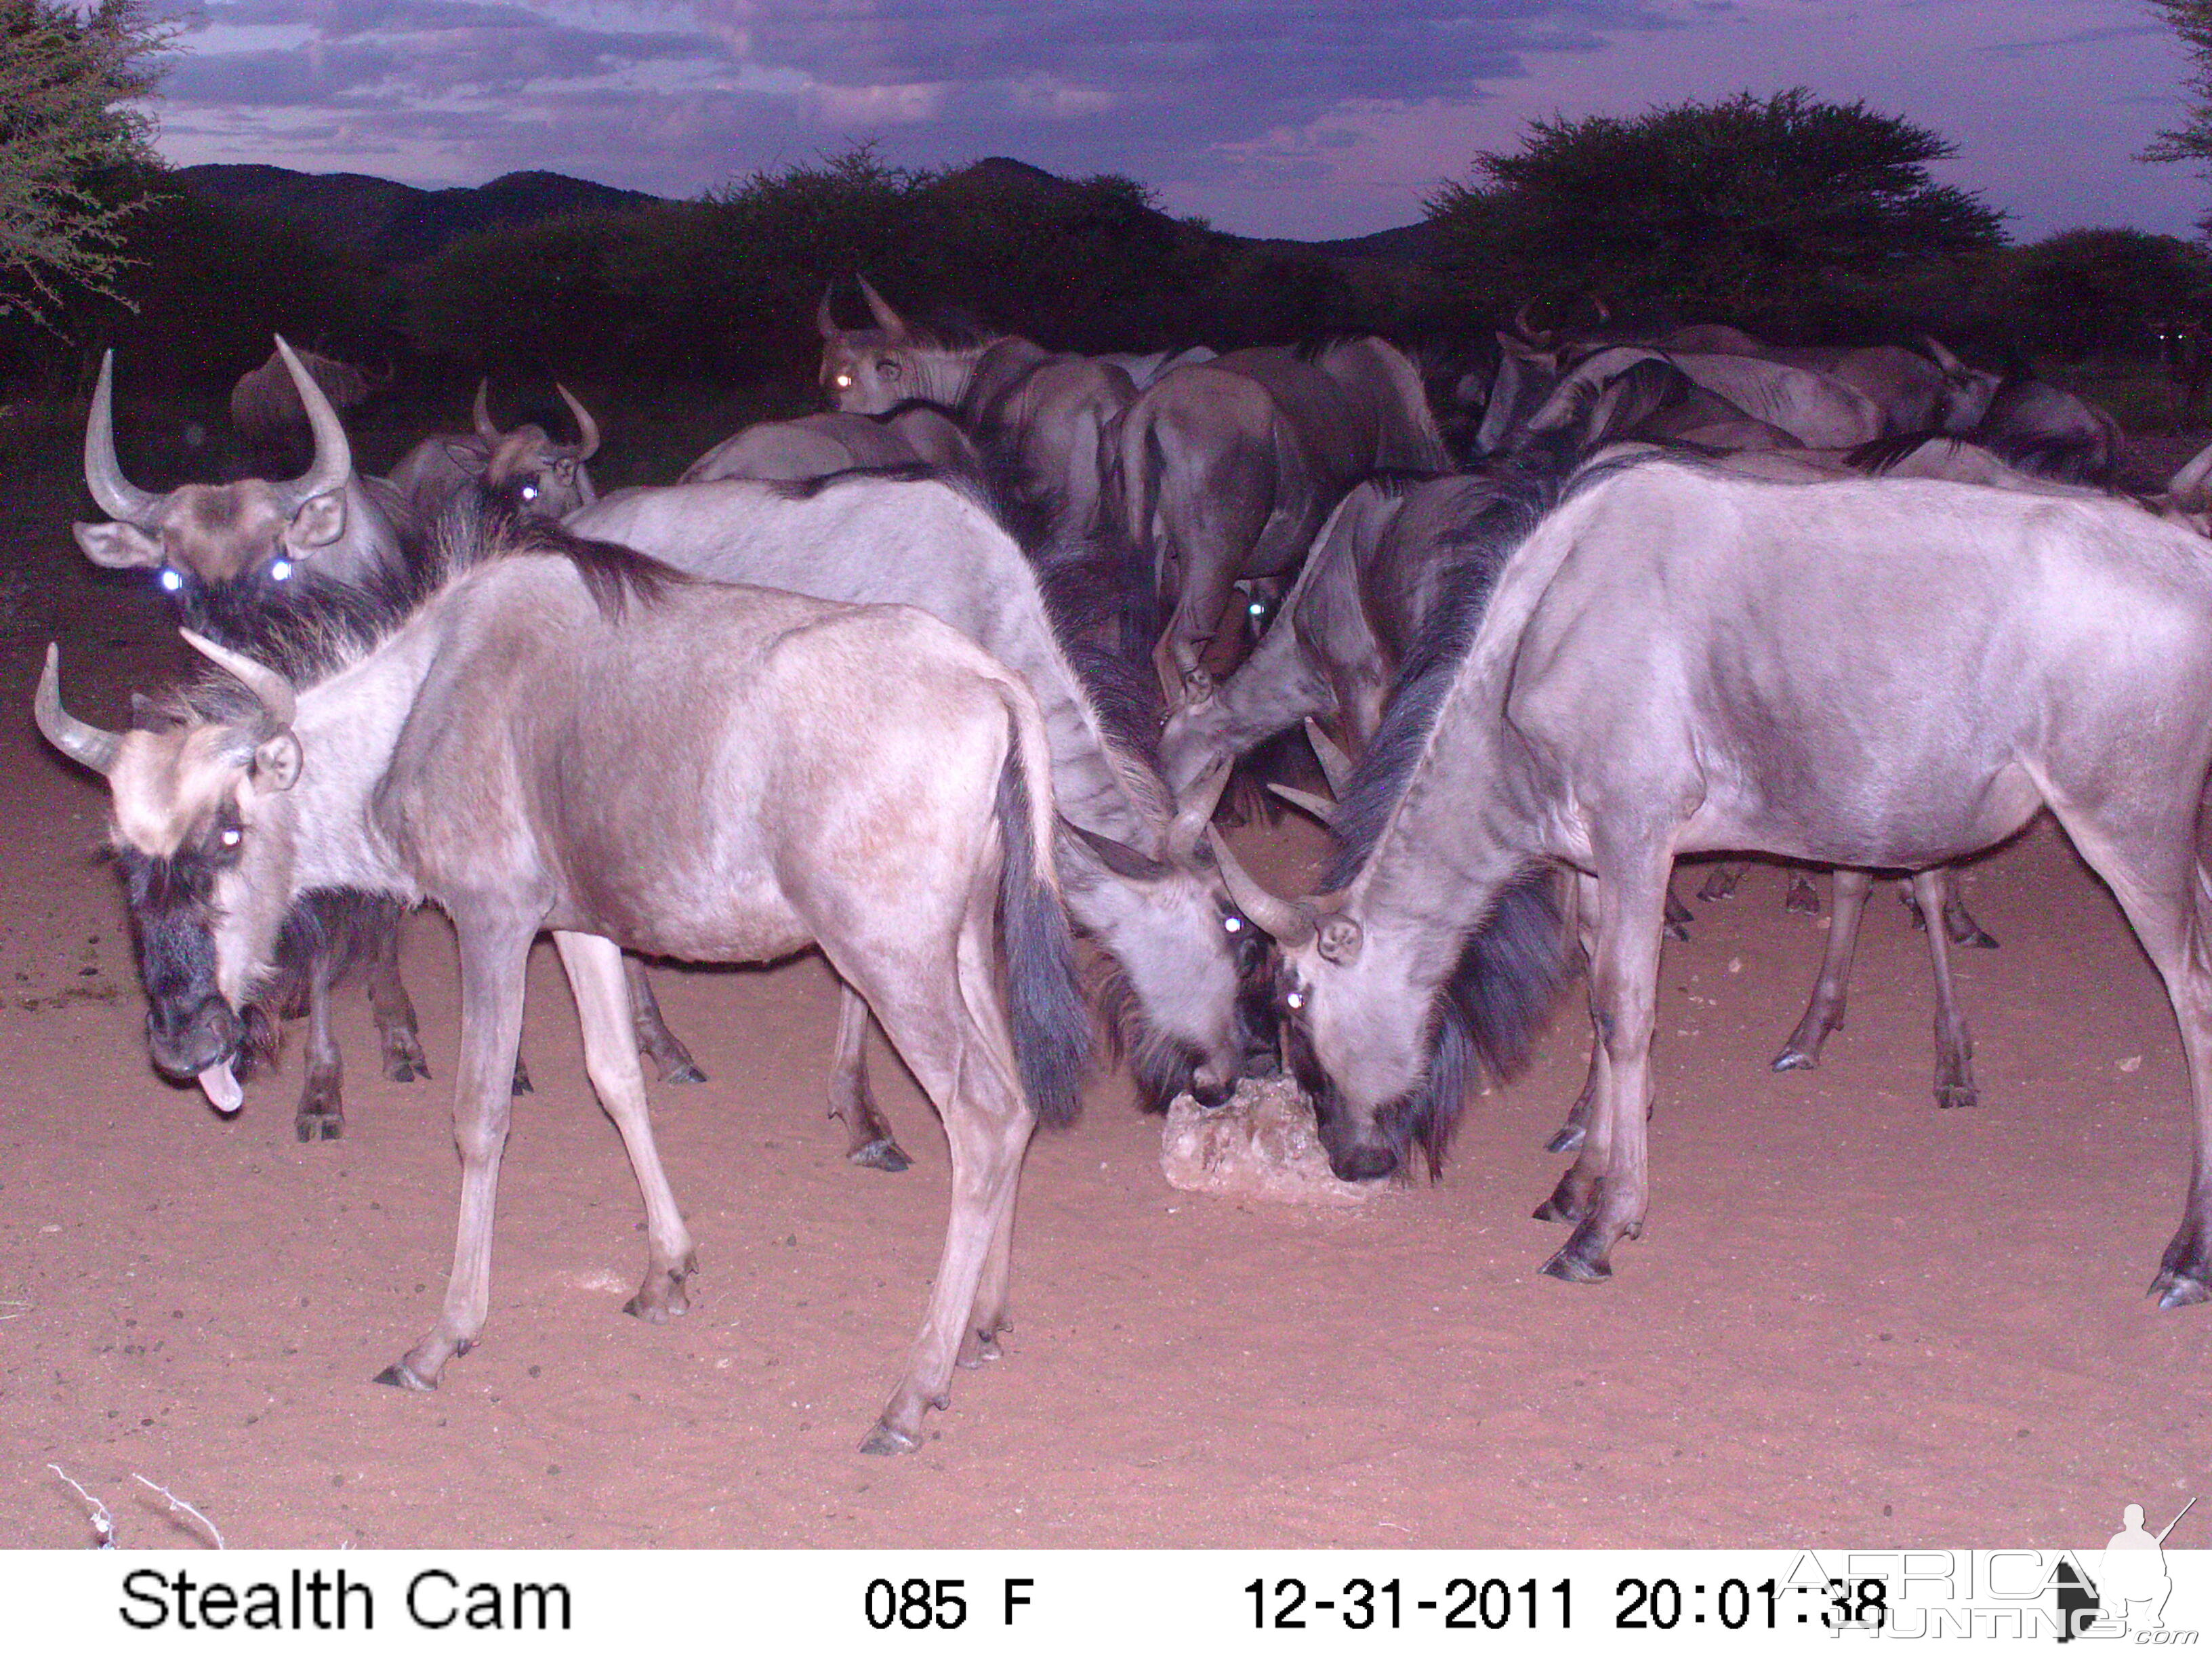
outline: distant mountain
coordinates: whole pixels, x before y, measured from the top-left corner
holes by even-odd
[[[514,172],[479,186],[425,190],[374,177],[351,173],[312,174],[259,164],[205,164],[178,169],[174,176],[190,191],[231,207],[284,217],[323,246],[383,264],[404,264],[425,258],[459,237],[496,226],[531,222],[569,213],[633,209],[650,204],[658,198],[545,172]]]
[[[358,173],[312,174],[259,164],[204,164],[179,169],[174,175],[188,190],[234,207],[284,217],[323,246],[383,264],[408,264],[428,258],[457,239],[495,226],[528,223],[569,213],[636,209],[660,200],[652,196],[544,172],[511,173],[481,186],[427,190]],[[1398,266],[1434,264],[1437,254],[1432,232],[1418,223],[1352,238],[1318,241],[1218,234],[1231,243]],[[954,172],[945,182],[956,190],[965,185],[996,190],[1023,186],[1047,194],[1074,191],[1073,182],[1018,159],[992,155]]]

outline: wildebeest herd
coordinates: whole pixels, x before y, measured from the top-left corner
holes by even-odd
[[[645,1198],[649,1264],[629,1312],[654,1321],[684,1310],[693,1246],[656,1152],[639,1054],[666,1081],[702,1081],[635,957],[750,963],[818,946],[845,988],[829,1098],[860,1164],[906,1167],[862,1067],[868,1022],[879,1024],[942,1117],[952,1154],[951,1216],[922,1329],[866,1450],[912,1449],[957,1365],[981,1363],[1006,1319],[1016,1183],[1032,1127],[1070,1122],[1102,1028],[1153,1109],[1185,1093],[1206,1108],[1286,1061],[1340,1180],[1440,1168],[1468,1092],[1514,1070],[1579,966],[1595,1031],[1588,1082],[1553,1146],[1577,1156],[1537,1213],[1572,1228],[1546,1273],[1595,1280],[1644,1220],[1656,975],[1678,856],[1756,854],[1836,871],[1835,919],[1813,1001],[1776,1065],[1809,1065],[1841,1017],[1853,932],[1874,872],[1908,874],[1935,960],[1940,1104],[1975,1098],[1948,946],[1990,940],[1956,902],[1947,872],[2050,809],[2115,893],[2172,999],[2198,1113],[2191,1197],[2153,1287],[2169,1307],[2212,1297],[2212,572],[2207,452],[2155,494],[2118,490],[2118,430],[2100,410],[2024,374],[1985,374],[1942,346],[1780,349],[1718,325],[1657,338],[1547,336],[1519,319],[1482,370],[1437,375],[1372,336],[1278,349],[1091,358],[903,318],[863,282],[872,326],[848,331],[821,304],[823,415],[748,428],[665,485],[598,494],[586,468],[602,433],[565,388],[576,439],[495,425],[480,386],[471,434],[427,436],[387,478],[357,472],[330,376],[278,341],[278,363],[313,453],[302,476],[141,490],[117,458],[112,362],[102,363],[84,441],[85,481],[108,520],[75,526],[92,562],[152,573],[215,673],[149,701],[116,733],[68,714],[51,648],[34,710],[49,741],[107,780],[156,1067],[234,1112],[295,1013],[308,1023],[299,1138],[335,1139],[345,1122],[332,988],[362,967],[390,1078],[429,1074],[396,958],[398,918],[427,902],[452,917],[462,959],[455,1123],[464,1174],[454,1267],[435,1326],[379,1380],[428,1389],[488,1316],[492,1211],[520,1057],[525,957],[550,931],[578,1001],[591,1082],[622,1133]],[[1249,877],[1214,823],[1234,767],[1303,729],[1330,793],[1276,784],[1338,843],[1318,893],[1285,899]]]

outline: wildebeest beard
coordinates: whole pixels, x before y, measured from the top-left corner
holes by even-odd
[[[1559,994],[1568,964],[1554,872],[1540,868],[1525,874],[1499,893],[1487,917],[1467,939],[1452,974],[1437,991],[1430,1012],[1429,1062],[1421,1078],[1403,1094],[1376,1109],[1369,1137],[1352,1136],[1344,1098],[1315,1053],[1304,1012],[1290,1012],[1284,1022],[1285,1051],[1299,1088],[1314,1104],[1321,1138],[1334,1164],[1362,1147],[1386,1148],[1401,1167],[1416,1145],[1422,1150],[1431,1179],[1440,1175],[1468,1091],[1486,1078],[1505,1081],[1523,1067]]]
[[[176,1051],[191,1021],[215,1005],[225,1010],[235,1023],[234,1051],[227,1055],[240,1082],[276,1066],[282,1044],[282,1020],[304,1012],[312,971],[318,963],[334,983],[374,951],[381,935],[397,925],[404,907],[394,899],[345,890],[320,890],[300,896],[280,927],[268,967],[248,992],[243,1008],[233,1009],[217,986],[214,930],[218,916],[212,893],[221,859],[196,848],[164,859],[122,847],[112,854],[125,879],[137,963],[148,1005],[149,1052],[158,1069],[180,1080],[203,1068]]]

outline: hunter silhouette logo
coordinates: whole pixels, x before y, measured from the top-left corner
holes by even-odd
[[[2097,1635],[2134,1633],[2139,1636],[2165,1631],[2162,1616],[2172,1584],[2163,1557],[2163,1543],[2197,1501],[2195,1497],[2155,1535],[2145,1529],[2142,1506],[2130,1503],[2123,1510],[2123,1528],[2107,1541],[2094,1577],[2086,1581],[2065,1562],[2053,1576],[2063,1628],[2057,1640],[2063,1643],[2094,1632]]]

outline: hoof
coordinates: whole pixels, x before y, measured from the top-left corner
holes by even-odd
[[[970,1332],[965,1335],[956,1359],[958,1369],[977,1370],[1003,1358],[1004,1355],[996,1333]]]
[[[341,1139],[343,1134],[344,1124],[342,1117],[303,1113],[295,1119],[295,1136],[301,1144]]]
[[[1802,1069],[1815,1069],[1817,1063],[1816,1059],[1811,1054],[1793,1048],[1784,1051],[1771,1063],[1771,1069],[1778,1073]]]
[[[1542,1274],[1567,1283],[1596,1283],[1609,1280],[1613,1272],[1603,1256],[1589,1261],[1576,1251],[1573,1240],[1568,1243],[1546,1262],[1540,1271]]]
[[[1945,1109],[1971,1108],[1978,1105],[1978,1091],[1972,1085],[1937,1085],[1934,1093],[1938,1108]]]
[[[534,1087],[526,1066],[519,1057],[514,1067],[511,1086],[511,1095],[517,1097],[530,1095],[534,1092]]]
[[[1692,936],[1686,925],[1680,922],[1668,922],[1665,927],[1665,934],[1668,939],[1679,942],[1689,942]]]
[[[696,1269],[694,1264],[687,1262],[683,1268],[672,1272],[649,1271],[645,1284],[623,1306],[623,1312],[647,1323],[661,1323],[688,1312],[688,1298],[684,1287],[685,1280]]]
[[[432,1072],[418,1044],[410,1037],[395,1037],[388,1040],[383,1062],[383,1073],[390,1080],[404,1083],[430,1079]]]
[[[901,1173],[911,1167],[911,1160],[892,1139],[886,1136],[848,1153],[848,1161],[858,1165],[889,1173]]]
[[[674,1063],[659,1066],[659,1077],[662,1083],[674,1085],[700,1084],[708,1081],[707,1074],[687,1054]]]
[[[900,1431],[879,1421],[858,1448],[861,1454],[871,1455],[891,1455],[915,1451],[920,1444],[918,1437]]]
[[[2191,1275],[2168,1271],[2161,1273],[2152,1283],[2148,1292],[2157,1297],[2160,1307],[2167,1310],[2201,1304],[2212,1299],[2212,1287]]]
[[[1733,878],[1724,878],[1717,873],[1708,878],[1697,891],[1695,896],[1702,902],[1710,902],[1727,900],[1733,896],[1736,884]]]
[[[1563,1153],[1578,1151],[1583,1145],[1585,1131],[1582,1126],[1570,1123],[1564,1125],[1555,1132],[1545,1144],[1545,1151],[1553,1153]],[[1540,1213],[1537,1218],[1548,1218]]]
[[[1816,915],[1820,914],[1820,903],[1817,891],[1808,883],[1793,883],[1785,896],[1785,909],[1792,913]]]
[[[424,1380],[416,1374],[404,1358],[389,1366],[374,1376],[374,1382],[415,1392],[430,1392],[435,1389],[436,1382]]]
[[[1963,937],[1954,936],[1954,942],[1965,947],[1989,950],[1999,949],[1999,940],[1984,930],[1976,927],[1972,932]]]

